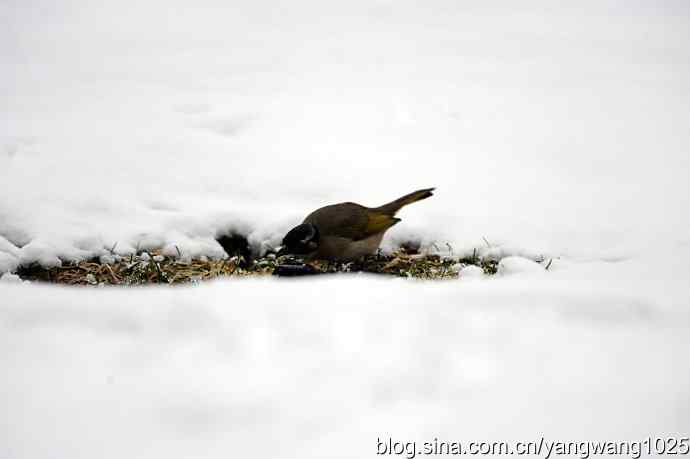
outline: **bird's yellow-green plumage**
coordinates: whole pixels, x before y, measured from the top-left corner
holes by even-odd
[[[379,233],[387,230],[391,227],[402,220],[399,219],[386,214],[380,213],[373,211],[368,212],[368,219],[367,224],[365,230],[366,235],[371,235]]]

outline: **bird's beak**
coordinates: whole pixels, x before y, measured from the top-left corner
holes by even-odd
[[[276,257],[282,256],[286,254],[285,247],[286,246],[281,245],[276,248],[276,254],[275,252]]]

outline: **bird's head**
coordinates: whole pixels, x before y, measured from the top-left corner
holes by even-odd
[[[282,246],[278,254],[281,255],[287,254],[298,255],[308,255],[313,253],[318,249],[319,243],[319,232],[317,227],[310,223],[303,223],[290,230],[285,236],[282,241]]]

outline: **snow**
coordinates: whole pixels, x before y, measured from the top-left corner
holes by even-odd
[[[7,272],[0,275],[0,282],[3,283],[16,283],[27,282],[22,280],[18,275],[11,273]]]
[[[511,275],[529,272],[544,273],[546,267],[530,259],[518,256],[508,256],[500,260],[498,267],[497,274],[502,275]]]
[[[19,260],[21,255],[20,250],[6,239],[0,235],[0,273],[4,273],[9,271],[13,271],[19,264]]]
[[[687,2],[583,1],[569,7],[548,2],[355,1],[345,2],[123,1],[115,2],[12,0],[0,3],[0,357],[0,457],[373,457],[377,437],[475,439],[533,438],[543,434],[562,440],[643,439],[648,435],[687,434],[690,403],[689,343],[690,165],[689,12]],[[426,282],[348,275],[298,281],[236,279],[206,283],[187,288],[59,288],[19,281],[13,273],[21,263],[49,266],[97,256],[103,261],[156,249],[184,260],[225,256],[215,237],[233,232],[245,235],[256,253],[276,245],[285,232],[318,206],[347,200],[377,206],[413,190],[436,185],[435,196],[404,209],[382,244],[387,251],[409,240],[422,243],[422,252],[501,259],[498,276],[486,277],[475,268],[462,268],[457,282]]]
[[[459,277],[464,280],[481,279],[485,277],[484,271],[480,267],[473,265],[463,266],[459,271]]]
[[[444,1],[432,7],[415,2],[357,1],[337,6],[305,1],[283,6],[269,2],[120,2],[110,5],[79,1],[61,3],[34,1],[2,3],[3,102],[0,106],[0,215],[0,235],[18,247],[22,262],[38,261],[49,266],[63,260],[105,255],[115,243],[117,254],[161,248],[174,255],[178,246],[187,257],[224,256],[214,237],[232,231],[247,235],[256,252],[277,244],[286,231],[318,206],[348,200],[376,206],[418,188],[437,186],[436,197],[407,208],[385,242],[387,248],[410,238],[451,244],[457,253],[470,253],[488,241],[508,255],[623,258],[687,240],[689,114],[688,9],[685,3],[623,5],[616,2],[583,2],[576,7],[553,7],[551,2],[469,4]],[[3,254],[1,270],[13,269],[15,264]]]
[[[344,275],[304,281],[228,280],[181,288],[57,288],[31,284],[0,284],[0,359],[3,363],[0,455],[7,458],[34,457],[260,457],[277,454],[283,457],[373,457],[378,436],[412,440],[533,440],[544,434],[550,441],[642,440],[649,435],[687,434],[690,378],[686,363],[690,339],[688,268],[681,260],[664,270],[647,260],[612,263],[554,263],[547,278],[530,270],[518,276],[496,276],[481,282],[416,282]]]

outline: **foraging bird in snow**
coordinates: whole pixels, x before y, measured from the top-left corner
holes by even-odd
[[[379,207],[371,208],[350,202],[335,204],[320,208],[309,214],[301,224],[289,231],[283,239],[279,254],[303,255],[308,259],[322,259],[353,260],[376,252],[386,231],[401,220],[394,215],[404,206],[432,196],[434,187],[413,192]]]

